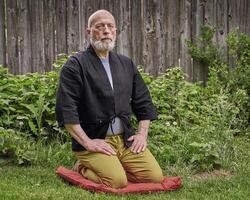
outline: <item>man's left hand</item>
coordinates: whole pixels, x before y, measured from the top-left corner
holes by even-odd
[[[131,146],[131,151],[134,153],[139,153],[145,151],[145,150],[147,146],[147,136],[145,134],[139,133],[137,134],[132,136],[128,138],[128,141],[133,141],[132,145]]]

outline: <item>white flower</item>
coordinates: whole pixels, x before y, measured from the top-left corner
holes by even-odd
[[[175,127],[177,124],[177,122],[174,121],[173,124]]]
[[[166,126],[168,126],[169,128],[170,124],[169,122],[168,122],[166,122]]]

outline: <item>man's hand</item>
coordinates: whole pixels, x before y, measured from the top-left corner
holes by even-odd
[[[116,155],[116,153],[108,143],[106,143],[104,139],[91,139],[83,146],[85,147],[87,151],[92,152],[98,152],[103,153],[107,155]]]
[[[128,141],[133,141],[132,145],[131,146],[131,151],[134,153],[139,153],[145,151],[145,150],[147,146],[147,136],[144,134],[139,133],[137,134],[132,136],[128,138]]]
[[[133,141],[132,145],[131,146],[131,151],[134,153],[139,153],[145,151],[145,150],[147,146],[147,139],[148,131],[150,123],[150,120],[143,120],[139,121],[139,126],[137,134],[132,136],[128,138],[128,141]]]
[[[67,130],[76,141],[84,147],[85,147],[87,151],[94,152],[98,152],[103,153],[109,155],[116,155],[116,153],[111,147],[108,143],[106,143],[104,139],[91,139],[89,138],[81,127],[80,124],[65,124],[65,127]]]

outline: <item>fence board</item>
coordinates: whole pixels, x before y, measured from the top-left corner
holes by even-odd
[[[197,44],[197,39],[201,34],[201,27],[204,23],[204,2],[201,0],[196,0],[192,2],[192,15],[194,16],[192,19],[192,41]],[[205,78],[207,75],[207,66],[204,65],[200,63],[195,60],[193,60],[192,63],[193,77],[193,81],[197,81],[204,80],[204,76]]]
[[[86,48],[87,47],[87,43],[85,42],[87,42],[85,38],[87,37],[86,32],[87,23],[86,20],[85,21],[87,11],[86,2],[85,0],[81,0],[80,2],[79,9],[79,49],[82,50]]]
[[[136,65],[142,64],[142,52],[143,47],[142,28],[142,23],[143,19],[142,12],[143,14],[142,7],[140,1],[134,1],[132,0],[131,3],[131,28],[132,52],[131,52],[134,62],[136,62]]]
[[[17,12],[18,14],[17,7],[17,2],[14,0],[8,0],[7,2],[6,0],[7,14],[7,34],[8,32],[7,39],[7,46],[6,50],[7,56],[7,63],[10,69],[10,71],[14,73],[14,74],[18,74],[19,73],[18,52],[18,23]]]
[[[6,44],[5,27],[5,6],[4,1],[0,1],[0,65],[4,65],[5,67],[6,63]]]
[[[30,0],[31,10],[31,46],[32,52],[31,50],[32,60],[32,71],[35,72],[44,72],[45,70],[44,44],[44,36],[43,17],[43,1],[36,1],[36,3],[31,3],[34,1]]]
[[[239,14],[237,17],[238,20],[239,18],[239,31],[241,32],[245,32],[246,30],[247,19],[249,21],[250,19],[245,18],[244,16],[247,16],[247,12],[248,10],[247,5],[247,1],[243,0],[239,0],[239,10],[238,14]]]
[[[162,67],[161,58],[160,60],[162,47],[160,28],[161,21],[159,21],[161,17],[160,9],[161,5],[161,2],[157,1],[153,1],[147,0],[145,2],[143,13],[143,28],[144,38],[142,34],[143,39],[143,61],[142,65],[144,66],[145,71],[154,75],[157,75],[159,70],[157,69],[162,68]],[[153,66],[155,67],[150,67]]]
[[[131,51],[132,49],[130,40],[131,36],[131,21],[129,13],[130,13],[130,8],[129,1],[124,1],[122,4],[120,0],[118,6],[114,12],[116,13],[117,17],[117,30],[118,28],[117,37],[117,50],[118,52],[127,56],[131,57]]]
[[[246,25],[246,29],[245,33],[248,33],[250,36],[250,25],[249,20],[250,22],[249,18],[250,20],[250,1],[246,1],[247,3],[246,2],[247,13],[246,11],[247,15],[246,16],[242,16],[246,18],[246,22],[245,27]]]
[[[151,51],[154,49],[155,55],[153,55],[153,66],[154,66],[152,74],[157,75],[163,69],[164,63],[163,61],[165,56],[164,55],[165,49],[164,42],[162,42],[165,38],[162,34],[162,24],[164,24],[164,21],[162,17],[164,10],[162,9],[163,7],[163,2],[159,2],[155,1],[157,2],[155,6],[155,15],[154,19],[155,29],[155,41],[153,45],[153,49]]]
[[[55,0],[55,4],[56,20],[55,32],[56,34],[56,54],[67,53],[67,0]]]
[[[179,54],[178,48],[179,44],[178,45],[179,39],[178,41],[179,35],[178,37],[179,29],[179,1],[169,0],[167,10],[167,42],[167,47],[166,51],[167,57],[167,66],[169,67],[173,67],[177,65],[178,64]]]
[[[215,24],[217,29],[216,32],[216,40],[217,44],[219,44],[221,48],[220,50],[221,58],[225,61],[229,60],[228,59],[228,51],[226,43],[226,37],[228,33],[227,14],[228,6],[228,2],[226,1],[219,1],[217,2],[216,11],[216,22]]]
[[[78,22],[79,18],[79,0],[68,0],[67,3],[67,41],[68,53],[79,50],[79,26]]]
[[[184,73],[187,75],[187,79],[191,81],[192,79],[193,74],[191,66],[191,56],[188,51],[187,43],[186,42],[187,40],[191,40],[191,25],[190,27],[191,21],[191,1],[189,1],[181,0],[180,7],[180,53],[179,60],[180,58],[178,65],[182,66],[183,68]]]
[[[29,21],[31,20],[30,15],[29,4],[29,0],[22,0],[18,6],[19,8],[19,27],[19,47],[19,64],[20,72],[23,74],[29,72],[31,72],[32,68],[31,70],[31,38],[30,31],[31,29]]]
[[[52,69],[52,63],[55,56],[54,54],[55,52],[55,41],[54,32],[51,30],[54,30],[54,23],[55,9],[54,11],[55,6],[54,5],[55,1],[53,0],[46,0],[48,1],[44,1],[43,8],[44,17],[43,21],[44,31],[44,49],[45,67],[45,71],[51,71]]]

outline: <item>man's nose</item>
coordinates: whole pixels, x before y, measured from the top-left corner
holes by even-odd
[[[111,31],[109,27],[107,26],[109,25],[104,25],[103,29],[104,27],[103,33],[110,33]]]
[[[106,27],[103,31],[103,34],[107,35],[112,33],[111,32],[108,28],[107,29]]]

